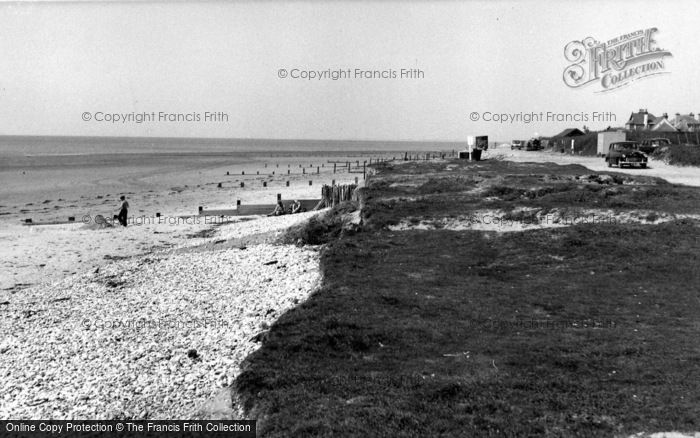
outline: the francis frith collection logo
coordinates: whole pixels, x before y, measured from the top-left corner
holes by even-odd
[[[658,28],[650,28],[622,35],[604,42],[600,42],[591,37],[580,40],[572,41],[565,46],[565,54],[566,60],[572,63],[564,70],[563,79],[566,85],[572,88],[577,88],[589,85],[597,85],[601,88],[596,92],[605,92],[617,89],[639,79],[660,74],[667,73],[664,58],[672,56],[670,52],[659,47],[654,38]]]

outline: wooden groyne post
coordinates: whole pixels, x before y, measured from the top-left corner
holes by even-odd
[[[342,202],[352,200],[354,192],[357,187],[356,183],[347,185],[323,185],[322,190],[322,199],[325,207],[332,207]]]

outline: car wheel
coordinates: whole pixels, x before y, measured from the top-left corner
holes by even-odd
[[[612,166],[612,161],[610,160],[606,160],[607,162],[607,167],[611,168]]]
[[[647,168],[647,164],[646,163],[642,163],[640,166],[640,168],[644,169]]]

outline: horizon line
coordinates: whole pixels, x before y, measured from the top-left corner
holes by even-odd
[[[255,137],[190,137],[168,136],[138,136],[128,135],[124,136],[104,135],[69,135],[61,134],[57,135],[51,134],[0,134],[0,138],[15,137],[34,137],[38,138],[45,137],[74,138],[85,138],[144,139],[173,140],[234,140],[257,141],[294,141],[333,142],[383,142],[406,143],[422,143],[427,142],[450,143],[456,143],[467,142],[466,138],[458,140],[439,140],[435,139],[417,140],[360,139],[301,138],[277,138]]]

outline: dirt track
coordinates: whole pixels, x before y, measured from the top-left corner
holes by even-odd
[[[483,158],[487,159],[500,156],[507,160],[521,162],[553,162],[559,164],[579,164],[595,171],[609,171],[625,173],[636,175],[645,175],[663,178],[672,183],[694,186],[700,186],[700,167],[686,167],[669,165],[661,161],[650,159],[648,169],[622,168],[608,168],[603,158],[597,157],[572,155],[540,151],[532,151],[512,150],[505,148],[496,148],[487,150]]]

